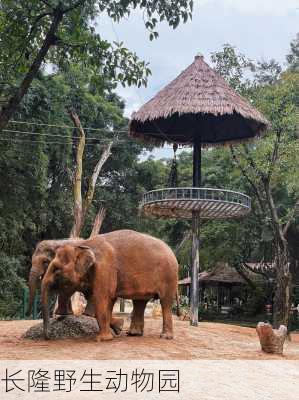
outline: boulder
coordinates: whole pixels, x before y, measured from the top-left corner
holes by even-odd
[[[98,334],[99,330],[97,322],[95,318],[83,315],[77,316],[71,315],[63,317],[59,317],[50,319],[49,330],[51,339],[73,338],[78,337],[94,336]],[[38,323],[29,328],[23,336],[24,338],[36,340],[40,339],[44,339],[43,332],[43,323]]]

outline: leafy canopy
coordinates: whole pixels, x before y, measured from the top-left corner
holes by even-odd
[[[79,64],[90,67],[95,75],[107,75],[115,81],[130,85],[137,85],[146,84],[146,79],[150,72],[147,63],[138,59],[137,55],[126,48],[122,42],[115,42],[111,43],[103,38],[100,33],[101,28],[99,16],[105,13],[113,20],[117,22],[124,18],[128,18],[133,10],[138,8],[143,11],[145,27],[148,31],[151,40],[159,36],[156,28],[159,21],[165,20],[171,27],[176,28],[181,21],[186,22],[191,16],[193,5],[192,0],[135,0],[125,1],[91,0],[3,0],[0,4],[0,82],[9,82],[11,78],[26,73],[39,51],[55,17],[61,13],[61,21],[53,39],[53,45],[43,61],[59,68],[64,68],[71,63]]]

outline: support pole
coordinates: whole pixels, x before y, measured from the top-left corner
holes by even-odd
[[[201,185],[201,146],[201,138],[199,134],[197,138],[196,136],[194,140],[193,153],[193,187],[200,187]]]
[[[191,281],[191,317],[190,322],[192,326],[198,326],[198,319],[199,297],[199,284],[198,280],[199,268],[199,245],[200,223],[200,217],[198,212],[194,211],[192,214],[192,258]]]
[[[191,310],[191,318],[190,322],[192,326],[198,326],[198,319],[199,297],[199,287],[198,276],[200,268],[199,267],[199,259],[200,237],[200,211],[192,211],[192,251],[191,255],[192,259],[191,276],[191,292],[190,296]],[[200,135],[195,137],[193,151],[193,187],[201,187],[201,139]]]

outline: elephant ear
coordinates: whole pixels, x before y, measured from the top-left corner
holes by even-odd
[[[95,263],[96,259],[95,260],[95,255],[91,248],[87,246],[77,246],[75,250],[76,252],[75,270],[81,275],[82,275],[86,274],[89,268]]]

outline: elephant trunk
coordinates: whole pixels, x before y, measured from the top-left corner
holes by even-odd
[[[28,285],[29,289],[29,302],[27,312],[27,316],[31,315],[32,309],[33,304],[36,291],[37,283],[38,280],[44,271],[42,272],[33,268],[31,268],[30,272]]]
[[[43,328],[44,338],[49,341],[49,309],[48,305],[49,289],[49,284],[46,280],[46,282],[42,282],[41,291],[41,302],[42,306],[43,324]]]

